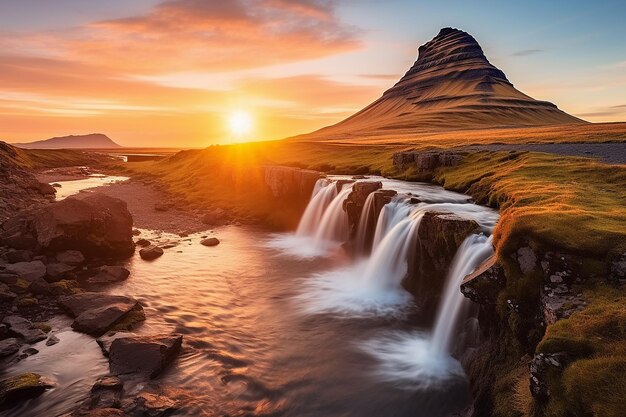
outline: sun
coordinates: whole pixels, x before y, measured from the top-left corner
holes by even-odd
[[[244,135],[250,132],[252,128],[252,119],[251,114],[247,112],[242,110],[238,110],[230,114],[228,119],[228,123],[230,131],[234,134],[238,136]]]

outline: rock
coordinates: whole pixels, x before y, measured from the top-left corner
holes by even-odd
[[[517,250],[516,257],[518,263],[521,271],[524,274],[528,274],[533,271],[534,271],[537,265],[537,257],[533,250],[529,247],[522,247]]]
[[[74,270],[76,267],[61,263],[51,263],[46,266],[47,280],[49,282],[56,282],[61,280],[65,278],[67,274]]]
[[[475,233],[479,230],[478,224],[473,220],[464,218],[454,214],[439,212],[426,212],[422,218],[415,243],[415,249],[409,253],[407,278],[403,282],[404,287],[421,301],[426,309],[437,306],[449,267],[460,245],[470,234]]]
[[[29,283],[28,290],[34,294],[37,294],[46,295],[51,293],[51,285],[46,280],[42,279],[38,279]]]
[[[626,252],[619,255],[613,257],[615,258],[610,262],[609,271],[609,277],[608,277],[610,281],[617,281],[626,279]]]
[[[109,355],[109,361],[111,372],[117,374],[123,374],[134,373],[144,375],[153,378],[159,375],[167,365],[169,365],[178,355],[180,351],[183,339],[182,335],[175,335],[164,337],[136,337],[120,338],[116,339],[111,343]]]
[[[57,336],[53,335],[51,335],[46,342],[46,346],[51,346],[55,345],[60,342],[60,340]]]
[[[14,284],[18,281],[18,277],[15,273],[11,272],[10,273],[5,271],[0,273],[0,282],[6,284]]]
[[[107,284],[124,281],[128,278],[130,274],[129,270],[121,266],[103,266],[99,268],[98,273],[94,276],[89,278],[87,281],[90,284]]]
[[[59,300],[60,305],[76,318],[71,326],[76,330],[96,336],[100,336],[120,322],[128,318],[132,318],[132,322],[127,325],[131,326],[145,319],[141,305],[134,298],[123,296],[117,296],[91,292],[85,293],[62,297]]]
[[[56,258],[57,261],[64,264],[75,266],[82,264],[85,260],[84,255],[80,251],[76,250],[68,250],[57,253]]]
[[[51,183],[50,185],[55,188],[62,188],[62,185],[58,183]]]
[[[136,241],[136,245],[140,246],[141,247],[146,247],[151,245],[151,242],[148,240],[143,238]]]
[[[203,239],[201,242],[202,245],[210,247],[219,245],[220,241],[216,238],[212,237],[211,238]]]
[[[159,202],[154,205],[154,210],[156,211],[165,212],[170,210],[171,206],[171,204],[163,202]]]
[[[128,332],[113,332],[115,333],[110,333],[102,336],[95,340],[100,347],[104,356],[109,356],[110,348],[114,340],[121,338],[126,338],[136,336],[132,333]]]
[[[216,208],[206,213],[205,213],[201,220],[203,224],[213,226],[218,226],[223,225],[228,223],[228,217],[229,219],[228,213],[224,210],[220,208]]]
[[[562,372],[568,362],[568,357],[565,352],[552,354],[542,353],[535,354],[529,366],[530,391],[533,397],[534,397],[546,400],[550,396],[549,385],[547,379],[548,374],[552,371]]]
[[[15,249],[17,250],[11,250],[7,252],[5,256],[6,256],[8,263],[28,262],[32,260],[32,251],[20,249],[22,250]]]
[[[121,399],[123,388],[123,383],[118,377],[110,375],[99,378],[91,389],[90,399],[89,400],[91,408],[99,409],[104,408],[119,408],[121,405]]]
[[[12,333],[13,333],[24,339],[27,343],[31,344],[43,340],[47,338],[46,334],[41,330],[34,327],[33,323],[26,319],[18,316],[12,315],[13,316],[8,316],[3,319],[2,323],[7,325]]]
[[[56,295],[67,295],[76,294],[82,292],[79,283],[75,280],[63,280],[50,284],[49,289],[50,293]]]
[[[6,266],[6,272],[15,274],[26,280],[31,282],[36,280],[41,279],[46,275],[46,267],[42,261],[36,260],[38,261],[24,262],[20,262],[12,264]]]
[[[140,392],[131,399],[125,400],[123,405],[123,409],[128,415],[137,416],[164,417],[169,416],[176,412],[179,408],[179,404],[175,401],[163,394],[148,392]]]
[[[458,165],[463,160],[463,154],[456,152],[428,151],[405,151],[393,154],[392,159],[393,164],[397,171],[401,171],[410,168],[415,169],[415,173],[418,178],[424,180],[429,180],[433,178],[434,173],[438,168],[445,167],[450,167]]]
[[[124,417],[127,415],[122,410],[114,408],[101,408],[97,409],[91,410],[82,416],[87,417]],[[143,415],[148,415],[146,414],[140,414]]]
[[[0,301],[10,301],[14,300],[17,296],[17,294],[16,294],[10,290],[9,286],[3,283],[0,283]]]
[[[37,349],[33,348],[28,348],[23,350],[22,354],[26,356],[26,357],[35,355],[36,354],[40,352]]]
[[[361,214],[367,198],[370,194],[382,188],[382,183],[379,181],[366,181],[354,183],[351,191],[343,202],[343,210],[347,213],[351,235],[355,236],[360,220]]]
[[[503,288],[506,280],[503,267],[498,260],[496,255],[494,254],[477,267],[475,271],[464,278],[460,288],[462,293],[468,298],[477,303],[482,304],[495,304],[499,293]]]
[[[132,239],[132,218],[127,208],[126,203],[121,200],[97,193],[88,193],[70,197],[36,209],[26,211],[4,222],[0,234],[8,245],[15,248],[15,244],[9,239],[17,237],[28,237],[37,239],[33,242],[40,248],[54,251],[73,250],[79,250],[86,254],[97,256],[131,256],[134,250],[134,243]]]
[[[0,358],[4,357],[9,356],[19,351],[21,344],[18,339],[14,338],[8,338],[0,341]]]
[[[150,246],[143,248],[139,251],[140,257],[145,260],[153,260],[163,255],[164,252],[162,248],[158,247],[159,246],[150,245]]]
[[[52,388],[52,384],[43,378],[39,374],[33,373],[26,373],[6,378],[0,381],[0,407],[3,408],[28,399],[36,397],[44,393],[47,389]]]
[[[308,200],[318,179],[322,177],[321,173],[316,171],[306,170],[292,167],[274,166],[265,166],[262,168],[265,182],[274,198],[291,198],[303,201]]]

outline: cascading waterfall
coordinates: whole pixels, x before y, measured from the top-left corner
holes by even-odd
[[[342,189],[328,205],[317,227],[314,239],[316,247],[322,247],[326,245],[330,242],[344,242],[348,240],[349,232],[349,222],[347,213],[343,210],[343,203],[352,189],[352,184],[344,185]],[[335,188],[335,183],[331,185]]]
[[[472,235],[466,238],[456,253],[448,273],[442,301],[439,306],[431,343],[431,348],[434,354],[448,354],[453,347],[454,331],[462,315],[463,307],[468,305],[469,301],[464,297],[459,288],[465,276],[469,275],[485,260],[493,253],[492,236],[488,237],[482,235]]]
[[[383,206],[377,223],[372,245],[372,250],[373,252],[389,232],[400,222],[406,219],[411,211],[411,205],[407,204],[406,199],[401,197],[395,197],[392,201]]]
[[[315,234],[325,212],[329,205],[337,195],[336,183],[324,179],[320,179],[316,183],[311,199],[299,223],[296,234],[298,236],[311,236]]]
[[[368,247],[368,242],[370,237],[369,226],[370,223],[374,214],[374,200],[375,194],[371,192],[367,197],[364,204],[361,214],[357,231],[356,238],[355,248],[358,254],[366,254]]]

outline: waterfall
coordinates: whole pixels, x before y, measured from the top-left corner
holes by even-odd
[[[326,210],[329,205],[337,195],[337,189],[335,183],[324,179],[321,179],[316,182],[314,190],[310,201],[306,208],[304,213],[299,223],[297,230],[296,235],[301,236],[310,236],[315,234]]]
[[[344,242],[348,240],[349,234],[349,223],[348,216],[343,207],[343,203],[352,189],[352,184],[344,185],[341,191],[335,195],[334,199],[328,205],[318,225],[314,238],[316,247],[323,247],[329,242]],[[334,183],[329,186],[336,187]],[[324,192],[320,191],[318,194]]]
[[[375,193],[371,193],[367,196],[361,214],[357,231],[355,247],[357,253],[364,254],[368,251],[368,243],[371,233],[369,230],[369,226],[373,216],[374,206],[374,199]]]
[[[365,269],[363,278],[364,282],[371,286],[376,286],[380,288],[398,288],[408,271],[408,255],[410,250],[414,245],[415,238],[421,221],[426,210],[420,209],[411,214],[409,217],[401,220],[386,233],[378,245],[374,248],[371,256],[368,261]],[[381,221],[379,218],[379,225]]]
[[[377,223],[372,245],[372,250],[373,252],[385,237],[398,223],[407,218],[411,210],[412,206],[408,204],[405,199],[399,197],[395,197],[392,201],[383,206]]]
[[[492,238],[481,235],[469,235],[458,249],[453,260],[447,276],[443,297],[439,307],[431,342],[431,350],[437,354],[448,354],[453,346],[454,331],[462,314],[463,308],[468,302],[459,289],[464,277],[470,274],[485,260],[493,253]]]

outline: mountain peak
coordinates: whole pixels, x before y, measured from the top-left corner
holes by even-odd
[[[477,40],[467,32],[455,28],[447,27],[440,30],[437,36],[419,47],[417,60],[401,79],[392,87],[383,93],[382,97],[354,115],[335,125],[322,129],[310,136],[337,135],[408,134],[425,132],[502,127],[512,127],[583,123],[583,121],[560,110],[552,103],[535,99],[517,90],[502,71],[490,63]]]
[[[93,134],[79,135],[73,135],[58,137],[54,137],[49,139],[25,143],[14,143],[13,145],[21,148],[32,149],[94,149],[117,148],[121,146],[102,133],[91,133]]]

